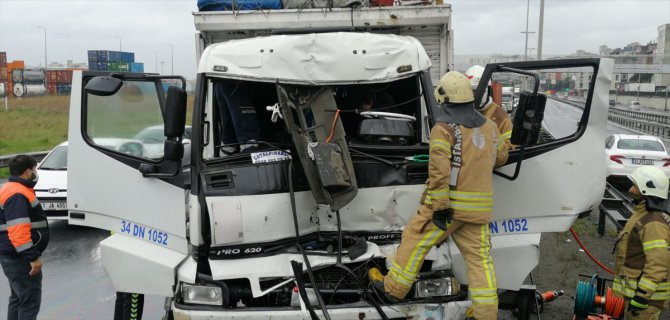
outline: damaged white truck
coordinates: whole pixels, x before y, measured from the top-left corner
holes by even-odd
[[[183,140],[187,103],[183,78],[150,74],[75,72],[71,99],[69,137],[69,223],[110,230],[115,233],[101,243],[101,259],[117,291],[167,296],[166,318],[194,319],[459,319],[469,305],[466,272],[462,257],[451,240],[429,252],[412,292],[402,303],[389,304],[375,294],[366,276],[367,269],[375,265],[385,271],[398,246],[402,229],[415,212],[427,177],[428,133],[441,111],[433,96],[433,83],[450,67],[452,47],[449,5],[386,8],[278,10],[268,13],[211,12],[195,14],[199,58],[195,98],[191,112],[192,140]],[[512,150],[507,164],[496,170],[492,246],[502,308],[518,308],[520,318],[527,318],[535,292],[526,278],[538,263],[541,232],[565,232],[579,215],[592,209],[604,193],[604,143],[608,95],[613,65],[610,60],[586,59],[525,62],[487,65],[484,79],[513,82],[524,91],[515,114]],[[578,108],[541,95],[552,87],[550,73],[591,73],[591,81],[579,87],[586,102]],[[166,136],[163,154],[145,153],[143,142],[134,138],[143,128],[162,125]],[[252,127],[253,139],[233,142],[228,138]],[[486,99],[486,81],[476,89],[477,100]],[[370,96],[376,102],[370,110],[362,106]],[[234,91],[242,99],[229,99]],[[231,117],[231,109],[243,110]]]

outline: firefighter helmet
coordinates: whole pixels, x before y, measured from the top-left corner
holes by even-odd
[[[434,93],[436,99],[439,104],[446,103],[459,104],[473,102],[474,100],[474,95],[469,82],[466,76],[459,72],[454,71],[450,71],[443,76],[439,81]]]
[[[469,80],[473,91],[474,90],[475,90],[479,84],[480,81],[482,77],[485,68],[479,65],[475,65],[471,67],[466,71],[465,75]],[[490,80],[489,82],[488,86],[489,84],[490,86]]]
[[[670,181],[667,175],[659,168],[652,166],[643,166],[634,170],[629,177],[643,196],[652,196],[663,199],[667,199],[669,190]]]

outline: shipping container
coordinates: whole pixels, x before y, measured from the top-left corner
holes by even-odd
[[[73,71],[74,70],[68,69],[64,71],[65,77],[65,81],[63,81],[70,84],[72,83]]]
[[[99,63],[103,62],[102,63],[109,61],[109,51],[97,51],[97,62]]]
[[[16,61],[8,62],[7,64],[7,68],[10,69],[23,69],[25,68],[24,61],[20,60],[14,60]]]
[[[135,61],[134,53],[130,52],[122,52],[120,61],[128,63],[136,62]]]
[[[23,82],[23,69],[12,69],[11,74],[11,79],[13,83],[19,83]]]
[[[62,83],[58,83],[57,86],[57,94],[69,94],[71,90],[71,84]]]
[[[97,51],[95,50],[88,50],[88,61],[89,63],[93,62],[97,62]]]
[[[121,61],[122,53],[117,51],[108,51],[108,61],[115,62]]]
[[[65,70],[59,70],[57,74],[57,82],[60,83],[64,83],[68,82],[67,79],[67,71]]]
[[[0,67],[5,66],[7,63],[6,53],[4,52],[0,52]]]
[[[58,94],[57,93],[57,83],[53,82],[54,83],[48,82],[47,85],[47,94],[52,95]]]
[[[88,66],[88,70],[93,71],[94,71],[98,70],[97,66],[97,62],[89,62]]]
[[[4,66],[0,66],[0,80],[3,80],[8,79],[7,69],[6,65]]]
[[[130,63],[130,72],[137,73],[143,73],[144,71],[144,65],[143,63],[133,62],[134,63]]]
[[[108,63],[106,62],[97,62],[96,66],[96,70],[101,71],[107,71],[108,69]]]
[[[47,70],[46,75],[46,80],[48,84],[50,83],[54,83],[58,82],[58,74],[59,70]]]
[[[24,69],[23,72],[23,80],[20,82],[23,82],[27,84],[35,84],[42,83],[42,85],[45,81],[45,78],[44,69]]]
[[[15,84],[13,88],[13,92],[15,97],[20,97],[28,95],[42,95],[46,93],[46,86],[42,85],[32,84]]]

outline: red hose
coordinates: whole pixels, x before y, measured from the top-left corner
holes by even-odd
[[[607,288],[606,297],[606,301],[605,312],[606,314],[617,318],[622,316],[624,309],[625,305],[625,301],[623,298],[615,296],[613,292],[612,288]]]
[[[589,257],[594,262],[604,270],[611,274],[615,274],[616,273],[596,259],[586,248],[572,227],[570,227],[570,231],[575,239],[578,243],[579,245]]]

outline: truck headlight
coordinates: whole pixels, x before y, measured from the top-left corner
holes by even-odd
[[[415,296],[418,297],[425,298],[452,295],[452,277],[443,277],[441,278],[432,278],[428,279],[418,280],[415,285]]]
[[[223,303],[222,287],[203,285],[197,285],[182,283],[182,295],[185,303],[191,304],[195,304],[214,305],[221,306]]]

